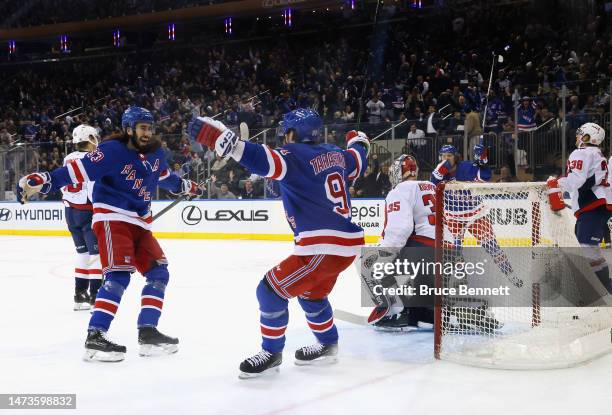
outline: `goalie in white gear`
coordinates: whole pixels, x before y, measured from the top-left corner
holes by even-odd
[[[560,210],[565,208],[562,192],[566,192],[570,194],[572,209],[576,218],[575,234],[594,272],[608,291],[612,294],[612,284],[609,274],[608,266],[599,246],[606,230],[612,207],[612,191],[609,184],[608,171],[608,164],[599,147],[605,139],[605,130],[597,124],[588,122],[576,130],[576,149],[571,153],[567,163],[567,170],[566,177],[558,178],[550,177],[548,181],[550,205],[553,210]]]
[[[412,262],[432,262],[434,258],[435,234],[435,186],[431,181],[418,181],[418,166],[414,157],[407,155],[402,155],[391,165],[390,180],[393,188],[386,197],[385,204],[385,225],[379,250],[381,252],[389,251],[393,257],[399,253],[401,260],[405,259]],[[368,319],[369,323],[380,329],[399,330],[408,330],[416,328],[420,320],[429,323],[433,323],[433,313],[431,307],[414,307],[406,306],[399,297],[386,297],[384,305],[375,308]],[[433,282],[433,276],[422,273],[414,279],[414,286]],[[404,250],[400,255],[401,248],[422,248],[418,249]],[[421,296],[419,303],[424,301],[428,304],[428,300]]]
[[[65,215],[68,227],[76,247],[75,278],[74,310],[88,310],[94,304],[97,292],[101,285],[102,279],[102,274],[96,237],[92,230],[92,193],[94,182],[88,182],[79,184],[62,187],[62,199],[65,206]],[[89,152],[96,150],[99,139],[99,135],[96,129],[88,125],[82,124],[73,129],[73,143],[76,149],[64,158],[64,166],[71,160],[81,159]]]

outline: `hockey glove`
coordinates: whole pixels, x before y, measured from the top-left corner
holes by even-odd
[[[478,166],[483,166],[487,164],[488,162],[488,147],[482,144],[478,144],[474,146],[474,164]]]
[[[21,178],[16,186],[16,195],[17,201],[23,204],[27,203],[31,197],[39,192],[45,194],[49,192],[51,188],[51,178],[48,172],[38,172],[27,175]]]
[[[230,130],[222,123],[211,118],[207,117],[197,117],[188,124],[187,133],[193,140],[205,145],[216,152],[219,156],[224,157],[231,155],[239,140],[238,136]]]
[[[451,164],[449,160],[445,160],[445,161],[439,163],[432,173],[433,178],[435,178],[437,183],[438,182],[444,180],[445,176],[449,173],[452,167]]]
[[[190,200],[194,198],[202,198],[204,190],[194,181],[186,179],[182,179],[181,183],[181,187],[178,195],[182,195],[187,196]]]
[[[561,189],[558,183],[558,179],[551,176],[547,179],[548,192],[548,196],[551,208],[554,211],[559,211],[565,208],[565,204],[563,198]]]
[[[353,130],[346,133],[346,144],[348,148],[354,144],[359,143],[365,148],[366,152],[366,158],[369,154],[370,148],[370,140],[364,132]]]

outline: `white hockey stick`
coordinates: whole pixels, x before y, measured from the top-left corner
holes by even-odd
[[[346,311],[339,309],[334,309],[333,312],[334,318],[343,321],[358,325],[369,326],[367,322],[367,317],[356,314]]]

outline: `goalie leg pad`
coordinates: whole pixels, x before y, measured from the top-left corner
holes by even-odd
[[[281,297],[276,294],[269,285],[268,281],[264,277],[256,289],[256,293],[259,304],[260,312],[260,326],[262,338],[262,349],[272,353],[277,353],[283,350],[285,343],[285,333],[288,323],[289,318],[288,305],[288,300]]]
[[[91,318],[89,324],[89,330],[97,329],[106,332],[109,328],[112,321],[118,309],[122,296],[130,281],[130,273],[122,271],[107,272],[104,284],[98,293]]]
[[[139,328],[144,327],[156,327],[160,318],[163,306],[165,292],[169,279],[169,274],[166,263],[154,267],[145,273],[146,283],[142,290],[141,299],[141,310],[139,315],[137,324]]]
[[[338,332],[333,319],[333,312],[328,299],[312,300],[298,297],[298,301],[305,313],[308,325],[320,344],[334,344],[338,342]]]

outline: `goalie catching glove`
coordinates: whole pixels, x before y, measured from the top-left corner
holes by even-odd
[[[205,145],[210,149],[215,151],[221,157],[226,157],[231,155],[240,140],[237,135],[220,122],[208,117],[197,117],[188,124],[187,133],[193,140]]]
[[[548,191],[548,196],[551,208],[554,211],[559,211],[565,208],[565,204],[563,199],[561,187],[560,189],[557,178],[550,176],[547,181]]]
[[[27,175],[21,178],[17,184],[16,189],[16,195],[18,203],[24,204],[28,202],[30,198],[38,193],[42,193],[45,194],[49,192],[51,188],[51,178],[48,172],[38,172]]]

